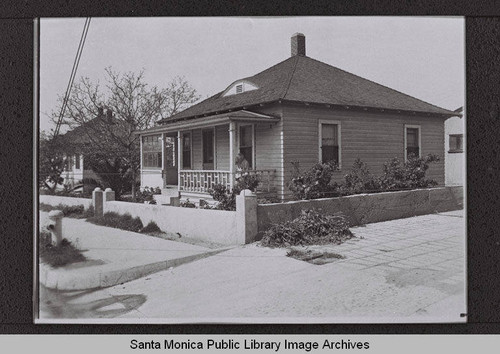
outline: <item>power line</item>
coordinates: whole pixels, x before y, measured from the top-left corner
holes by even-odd
[[[87,35],[91,19],[90,17],[87,17],[85,21],[84,27],[82,33],[77,51],[74,61],[70,77],[65,94],[62,105],[61,110],[56,127],[54,133],[54,139],[58,135],[67,104],[69,98],[76,74],[80,60]]]

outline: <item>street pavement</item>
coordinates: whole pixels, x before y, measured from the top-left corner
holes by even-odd
[[[359,322],[379,323],[398,322],[466,322],[465,218],[462,210],[371,224],[351,229],[356,237],[341,245],[332,245],[320,248],[346,257],[324,265],[317,265],[286,257],[286,249],[270,249],[254,244],[239,247],[199,260],[168,269],[127,283],[95,291],[73,292],[56,292],[41,288],[40,319],[48,321],[65,318],[98,321],[167,323],[200,322],[334,323]]]

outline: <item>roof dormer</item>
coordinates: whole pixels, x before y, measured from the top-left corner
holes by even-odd
[[[238,80],[232,84],[222,93],[222,97],[238,94],[258,89],[258,87],[254,84],[246,80]]]

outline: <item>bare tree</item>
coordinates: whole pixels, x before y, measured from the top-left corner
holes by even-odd
[[[90,161],[99,161],[92,166],[97,169],[102,168],[106,174],[111,174],[113,165],[122,177],[130,179],[132,193],[135,198],[135,184],[137,173],[140,167],[139,144],[139,137],[133,131],[149,128],[154,125],[156,121],[170,116],[196,102],[199,98],[194,88],[182,77],[175,77],[165,89],[148,85],[144,78],[144,70],[138,73],[129,72],[125,73],[114,72],[109,66],[106,70],[106,83],[103,88],[99,82],[93,82],[87,78],[82,78],[73,86],[71,94],[67,101],[62,123],[67,125],[75,132],[72,141],[82,147],[85,156],[90,157]],[[58,118],[58,111],[53,111],[52,118],[55,122]],[[60,103],[63,104],[63,97],[59,97]]]

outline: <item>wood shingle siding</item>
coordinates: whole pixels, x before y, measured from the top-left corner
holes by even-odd
[[[341,125],[341,171],[335,173],[334,180],[340,182],[349,170],[357,157],[368,164],[371,172],[376,175],[381,175],[383,171],[383,164],[395,156],[404,162],[404,130],[405,124],[417,125],[421,126],[421,155],[436,154],[440,157],[440,161],[431,165],[426,177],[436,180],[440,185],[444,185],[444,118],[414,115],[374,113],[362,111],[342,111],[326,108],[295,105],[285,105],[283,109],[284,151],[285,185],[291,180],[293,171],[292,162],[298,161],[301,171],[309,168],[319,162],[319,120],[339,121]]]

